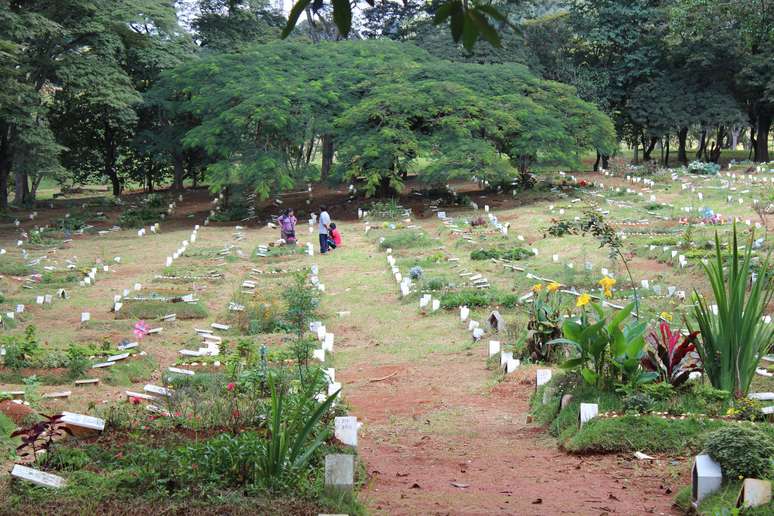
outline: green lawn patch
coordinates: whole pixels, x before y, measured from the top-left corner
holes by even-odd
[[[116,319],[159,319],[164,316],[170,314],[176,314],[177,319],[199,319],[207,317],[208,313],[207,309],[200,302],[192,303],[173,303],[161,301],[146,300],[148,301],[126,301],[121,309],[116,315]]]

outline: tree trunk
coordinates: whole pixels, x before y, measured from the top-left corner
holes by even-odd
[[[118,177],[116,168],[117,152],[113,130],[106,118],[104,124],[104,174],[110,179],[112,186],[112,193],[114,197],[120,196],[121,190],[120,182]]]
[[[12,166],[12,159],[10,147],[10,141],[12,129],[10,125],[0,123],[0,211],[6,211],[8,208],[8,181]]]
[[[601,155],[598,150],[597,152],[596,150],[596,159],[593,166],[593,170],[594,172],[598,172],[601,159]]]
[[[27,177],[26,173],[18,171],[14,173],[15,191],[15,197],[14,201],[17,206],[23,206],[27,201],[27,194],[28,190]]]
[[[646,147],[644,139],[643,141],[643,161],[650,161],[652,152],[654,150],[655,146],[659,139],[656,137],[651,137],[649,142]]]
[[[324,134],[321,136],[322,150],[321,180],[325,180],[329,177],[334,155],[334,144],[332,135],[328,134]]]
[[[736,150],[739,142],[739,139],[743,129],[742,127],[734,126],[731,130],[731,142],[730,146],[731,150]]]
[[[180,193],[184,188],[183,183],[185,172],[184,166],[184,162],[182,154],[178,152],[173,152],[174,170],[173,190]]]
[[[758,162],[769,162],[768,139],[771,123],[771,114],[769,111],[761,110],[757,116],[756,133],[756,137],[753,161]]]
[[[688,162],[686,150],[686,143],[688,130],[687,126],[682,128],[680,128],[677,134],[678,138],[678,161],[686,165]]]
[[[632,162],[634,163],[638,163],[639,161],[639,147],[638,143],[635,138],[633,145],[633,157]]]
[[[602,166],[603,170],[609,170],[609,160],[610,156],[608,155],[602,155]]]
[[[669,134],[668,133],[665,137],[665,142],[664,155],[664,159],[663,163],[665,167],[669,167],[670,145],[670,139],[671,139]]]
[[[32,186],[29,195],[29,203],[34,204],[36,200],[36,194],[40,184],[42,183],[43,176],[37,176],[32,182]]]
[[[706,147],[706,140],[707,132],[705,128],[702,128],[701,133],[699,144],[699,147],[696,154],[696,160],[700,160],[705,151]]]

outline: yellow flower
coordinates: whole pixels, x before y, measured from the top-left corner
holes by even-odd
[[[591,297],[589,294],[585,293],[578,296],[576,303],[576,307],[582,307],[586,305],[591,301]]]
[[[661,312],[660,317],[672,323],[673,317],[670,313],[663,311],[665,312]]]
[[[612,278],[606,276],[597,283],[603,288],[605,297],[612,297],[612,287],[616,284],[616,280]]]
[[[551,282],[547,287],[548,292],[555,293],[561,286],[559,283],[555,282]]]
[[[542,291],[543,287],[544,286],[540,283],[536,283],[538,284],[533,285],[532,290],[534,293],[538,293]]]

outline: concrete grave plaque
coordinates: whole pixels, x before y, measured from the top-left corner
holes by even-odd
[[[169,389],[151,384],[144,385],[144,391],[152,394],[162,396],[169,397],[173,395],[173,391]]]
[[[195,371],[173,367],[168,367],[168,372],[173,373],[186,375],[190,376],[195,375]]]
[[[120,354],[114,355],[107,357],[107,361],[112,362],[114,362],[128,358],[131,355],[128,353],[122,353]]]
[[[65,486],[65,479],[59,476],[51,474],[21,465],[15,464],[11,472],[12,477],[27,481],[39,486],[58,489]]]
[[[116,362],[109,361],[108,362],[104,362],[95,364],[91,367],[95,369],[102,368],[110,367],[116,364],[114,363]]]
[[[500,367],[503,368],[506,366],[508,360],[512,360],[513,358],[513,353],[511,352],[504,352],[504,351],[500,353]]]
[[[350,446],[357,447],[358,439],[358,432],[359,424],[357,421],[357,417],[353,416],[345,416],[341,417],[335,417],[334,421],[335,425],[335,437],[344,444]]]
[[[332,333],[326,333],[323,340],[322,344],[322,348],[326,351],[331,353],[333,352],[334,340],[334,334]]]
[[[90,320],[90,313],[88,312],[82,312],[81,317],[81,323],[84,323]]]
[[[489,314],[488,321],[490,328],[496,332],[498,332],[505,329],[505,322],[499,311],[495,310]]]
[[[98,385],[100,380],[97,378],[93,378],[95,379],[89,379],[77,380],[74,382],[75,386]]]
[[[63,411],[63,416],[61,421],[71,427],[77,427],[96,431],[100,431],[104,430],[105,422],[103,419],[81,414]]]
[[[313,350],[313,359],[319,360],[321,362],[325,362],[325,350],[323,349],[317,349]]]
[[[538,369],[536,373],[536,386],[539,387],[549,382],[551,378],[552,374],[551,369]]]
[[[580,403],[579,422],[579,426],[582,427],[585,423],[589,421],[598,415],[598,404],[594,403]]]
[[[69,391],[64,391],[54,392],[43,394],[42,398],[68,398],[72,393],[72,391],[67,390]]]
[[[488,356],[491,357],[499,353],[501,348],[500,341],[491,340],[489,341]]]
[[[692,503],[696,506],[707,496],[720,488],[722,483],[722,475],[721,466],[716,462],[707,454],[696,455],[692,469]]]
[[[506,374],[509,374],[513,372],[518,368],[520,364],[520,360],[512,358],[509,358],[506,362],[505,366],[505,370]]]
[[[352,490],[354,482],[354,456],[345,454],[333,454],[325,456],[325,489],[330,492],[348,492]]]
[[[736,508],[747,508],[763,506],[769,504],[772,499],[772,486],[770,480],[764,480],[746,478],[743,482],[736,504]]]
[[[219,330],[226,331],[230,329],[230,325],[223,324],[219,323],[212,323],[211,326],[214,329]]]
[[[470,311],[468,307],[464,306],[463,306],[461,307],[460,308],[460,319],[462,322],[466,321],[469,315]]]

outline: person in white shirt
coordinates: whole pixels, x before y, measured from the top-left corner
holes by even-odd
[[[320,205],[319,224],[319,231],[320,253],[323,254],[327,253],[329,249],[328,241],[330,229],[329,226],[331,219],[329,214],[325,205]]]

